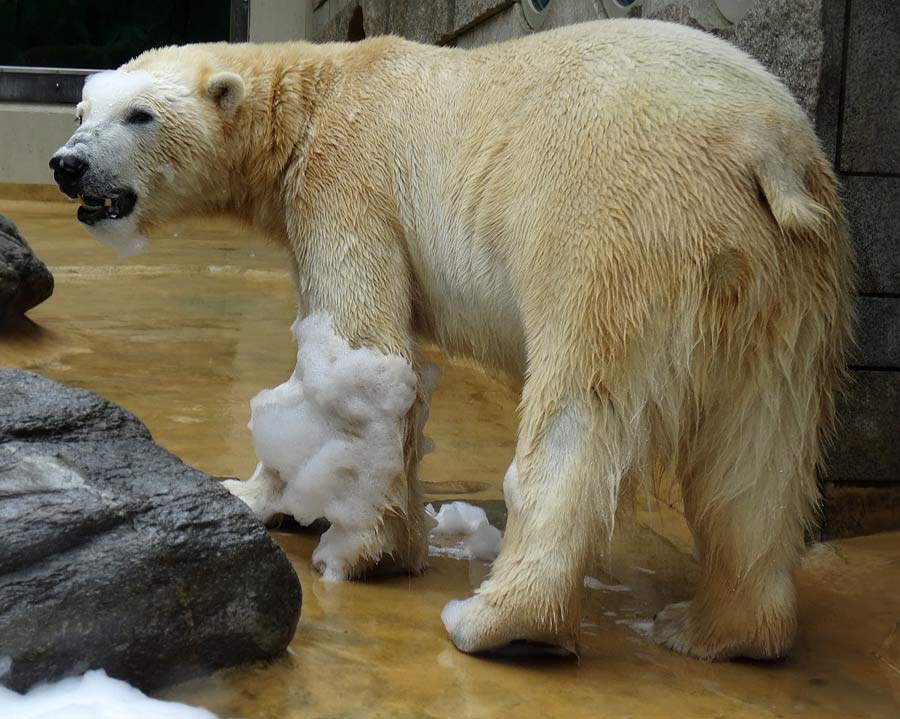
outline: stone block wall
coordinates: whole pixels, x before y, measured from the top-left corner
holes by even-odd
[[[758,0],[735,25],[721,11],[734,0],[550,0],[541,30],[616,14],[686,23],[725,37],[758,59],[786,83],[814,122],[826,153],[840,174],[847,213],[858,258],[858,348],[851,362],[853,385],[842,411],[842,427],[831,455],[830,470],[822,479],[824,498],[821,535],[844,536],[900,527],[900,4],[895,0]],[[423,42],[472,47],[533,33],[521,5],[532,0],[316,0],[311,31],[316,40],[344,40],[389,33]]]

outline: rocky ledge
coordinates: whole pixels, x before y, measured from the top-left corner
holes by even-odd
[[[290,562],[245,505],[208,476],[187,466],[154,442],[145,426],[131,413],[88,391],[67,387],[32,373],[0,368],[0,676],[0,683],[21,692],[36,683],[99,668],[148,690],[247,661],[268,658],[281,653],[292,639],[301,609],[301,588]]]
[[[53,276],[44,263],[36,257],[13,223],[0,214],[0,325],[13,318],[20,316],[52,295],[54,286]]]

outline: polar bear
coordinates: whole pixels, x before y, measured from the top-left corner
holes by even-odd
[[[620,501],[637,483],[671,476],[680,483],[686,515],[695,537],[702,576],[693,601],[667,606],[655,619],[653,637],[678,652],[705,659],[781,657],[790,647],[796,628],[795,570],[817,503],[817,474],[843,378],[851,315],[852,259],[833,175],[805,115],[783,86],[756,62],[720,39],[680,26],[641,19],[579,24],[472,51],[424,46],[393,37],[372,38],[357,44],[201,45],[151,50],[85,89],[77,131],[50,161],[62,191],[83,200],[77,217],[102,239],[127,242],[184,213],[230,215],[262,231],[291,251],[301,314],[325,313],[346,343],[405,358],[418,372],[416,345],[423,338],[521,384],[520,420],[506,535],[490,575],[473,598],[448,604],[442,615],[453,644],[465,652],[487,651],[521,639],[577,647],[582,577],[609,542]],[[416,429],[425,401],[420,395],[406,414],[399,506],[386,507],[348,576],[365,575],[383,555],[414,573],[426,565],[424,522],[416,481]],[[278,477],[262,465],[246,493],[277,492]]]

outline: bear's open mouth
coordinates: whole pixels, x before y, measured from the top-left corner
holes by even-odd
[[[105,220],[117,220],[128,216],[133,210],[137,200],[137,196],[133,191],[125,190],[113,194],[111,197],[102,198],[84,195],[80,196],[81,203],[77,212],[77,217],[80,222],[88,225],[92,225]]]

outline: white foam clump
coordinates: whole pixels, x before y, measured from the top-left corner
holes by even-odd
[[[52,684],[39,685],[22,695],[0,686],[0,717],[12,719],[217,719],[215,715],[207,710],[173,702],[167,702],[151,698],[123,681],[108,677],[102,669],[88,672],[81,677],[68,678]]]
[[[431,545],[428,552],[433,556],[448,556],[461,559],[476,559],[484,561],[493,561],[499,553],[502,541],[502,535],[499,529],[491,525],[483,508],[460,501],[443,504],[437,513],[431,504],[426,506],[426,513],[433,519],[434,525],[431,531],[431,536],[460,536],[461,540],[457,545],[448,547]]]
[[[416,397],[417,377],[408,361],[397,355],[387,355],[365,348],[353,349],[333,331],[329,318],[320,312],[295,323],[292,329],[298,344],[297,365],[290,379],[276,388],[260,392],[251,402],[252,416],[250,426],[257,457],[268,470],[276,472],[283,485],[282,490],[266,497],[263,505],[253,508],[264,521],[276,513],[292,514],[301,524],[309,524],[322,516],[332,522],[313,555],[313,561],[324,566],[323,579],[342,580],[365,549],[365,536],[376,529],[385,507],[400,506],[405,497],[405,487],[396,479],[404,474],[403,421]]]

